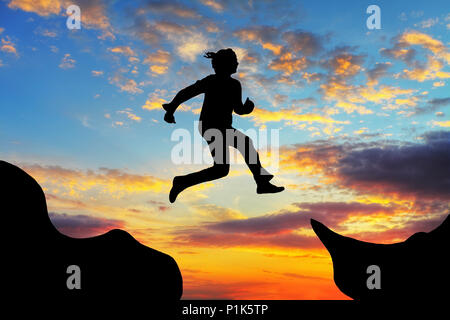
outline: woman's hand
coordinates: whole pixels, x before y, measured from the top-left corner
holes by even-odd
[[[164,115],[164,120],[168,123],[176,123],[175,120],[173,113],[166,112],[165,117]]]
[[[247,97],[246,101],[244,103],[244,109],[246,114],[248,114],[252,112],[254,108],[254,103]]]
[[[166,113],[164,116],[164,120],[168,123],[176,123],[175,120],[174,115],[172,110],[174,110],[173,106],[169,103],[167,104],[163,104],[162,106],[165,111],[166,109]]]

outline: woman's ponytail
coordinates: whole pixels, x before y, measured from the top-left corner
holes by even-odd
[[[214,58],[216,55],[216,53],[214,52],[206,52],[204,55],[204,57],[210,59],[214,59]]]

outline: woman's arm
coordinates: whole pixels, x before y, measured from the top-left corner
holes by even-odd
[[[203,80],[198,81],[192,85],[189,86],[179,91],[170,103],[164,105],[169,106],[168,108],[163,108],[168,112],[172,112],[173,114],[178,107],[180,105],[186,101],[202,93],[204,93],[204,89]]]
[[[173,115],[176,110],[181,104],[190,99],[200,94],[205,92],[205,79],[200,80],[193,84],[179,91],[170,103],[164,104],[162,106],[166,112],[165,117],[164,115],[164,120],[169,123],[176,123]]]
[[[248,97],[245,102],[246,103],[242,103],[242,90],[241,86],[239,82],[236,83],[238,83],[237,88],[236,100],[234,103],[234,111],[236,114],[243,115],[248,114],[252,112],[254,108],[254,104]]]

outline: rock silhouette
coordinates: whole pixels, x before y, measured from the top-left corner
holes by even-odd
[[[311,224],[315,232],[329,252],[332,258],[334,270],[334,280],[339,289],[345,294],[356,300],[371,301],[428,300],[442,300],[448,296],[442,292],[447,292],[450,284],[450,276],[449,272],[450,262],[448,255],[450,241],[450,220],[448,215],[441,225],[429,233],[422,232],[416,233],[403,242],[392,244],[376,244],[361,241],[340,235],[332,231],[318,221],[311,219]],[[372,265],[380,267],[380,289],[369,289],[367,285],[368,278],[372,275],[373,271],[368,272],[367,268]]]
[[[4,161],[0,161],[0,174],[1,216],[3,220],[1,236],[2,242],[3,285],[5,291],[17,294],[34,293],[36,297],[82,297],[97,298],[110,297],[132,299],[138,298],[150,304],[157,302],[175,302],[182,297],[182,277],[177,264],[172,257],[141,244],[125,231],[116,229],[92,238],[76,239],[61,234],[53,225],[48,215],[44,192],[35,180],[21,169]],[[66,269],[71,265],[78,265],[81,271],[81,289],[68,289],[66,283],[69,276]]]

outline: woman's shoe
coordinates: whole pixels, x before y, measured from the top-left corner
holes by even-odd
[[[267,181],[268,182],[263,182],[258,184],[257,189],[257,194],[276,193],[283,191],[286,188],[282,187],[276,186]]]
[[[181,180],[182,178],[178,176],[176,176],[175,178],[174,176],[172,187],[169,194],[169,200],[171,203],[175,202],[176,199],[179,193],[181,193],[185,188],[183,185]]]

